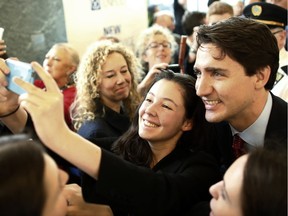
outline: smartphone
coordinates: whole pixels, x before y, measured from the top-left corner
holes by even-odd
[[[15,93],[20,95],[21,94],[26,92],[25,90],[20,87],[11,80],[16,76],[23,80],[30,83],[34,83],[34,81],[36,77],[36,72],[34,71],[29,63],[27,63],[15,60],[9,59],[7,59],[6,62],[10,70],[10,73],[6,76],[8,84],[7,88]]]

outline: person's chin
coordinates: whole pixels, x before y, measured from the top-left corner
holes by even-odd
[[[215,112],[207,111],[206,109],[205,117],[208,122],[213,123],[217,123],[223,121],[223,118]]]
[[[126,91],[122,92],[120,92],[120,91],[116,93],[116,96],[117,100],[123,100],[128,98],[129,96],[129,92],[124,92]]]

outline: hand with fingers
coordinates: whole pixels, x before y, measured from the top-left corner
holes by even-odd
[[[26,82],[22,80],[18,77],[13,78],[13,81],[28,93],[20,94],[19,100],[23,108],[28,111],[31,116],[35,126],[36,132],[38,133],[39,137],[48,135],[49,134],[57,134],[62,129],[67,127],[64,118],[64,114],[63,95],[60,90],[52,76],[44,70],[42,66],[36,62],[32,62],[31,65],[45,84],[46,90],[41,89],[35,86],[31,83]],[[51,125],[55,125],[57,127],[51,127]],[[51,122],[51,124],[48,123]],[[57,124],[54,123],[57,122]]]
[[[0,57],[5,58],[7,57],[6,50],[7,47],[4,40],[0,40]]]
[[[18,97],[18,95],[8,90],[6,87],[8,84],[7,80],[6,79],[6,75],[8,75],[10,71],[7,65],[6,64],[4,59],[0,59],[0,118],[8,116],[13,113],[15,113],[13,112],[19,108]]]
[[[160,73],[161,71],[161,69],[165,69],[169,66],[168,65],[167,63],[158,63],[160,64],[155,64],[148,72],[142,81],[138,85],[137,89],[141,96],[142,95],[143,95],[147,87],[149,87],[153,81],[155,77],[155,75]]]
[[[35,130],[42,143],[62,157],[97,180],[99,171],[100,163],[102,152],[100,148],[82,137],[69,128],[65,121],[64,114],[64,106],[63,95],[56,82],[49,72],[45,71],[43,67],[38,62],[32,62],[31,65],[46,86],[45,91],[37,87],[30,83],[23,80],[18,77],[14,77],[13,80],[17,85],[24,89],[26,93],[21,94],[19,98],[20,104],[31,116]],[[93,160],[93,166],[89,166]]]
[[[113,216],[113,213],[110,207],[106,205],[87,203],[85,202],[82,195],[82,191],[80,186],[76,184],[69,184],[65,186],[64,191],[65,196],[67,200],[68,208],[67,216]]]

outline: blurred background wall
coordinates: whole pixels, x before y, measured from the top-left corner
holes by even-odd
[[[148,27],[148,22],[147,7],[152,4],[158,4],[160,9],[164,9],[173,10],[172,5],[175,0],[79,0],[0,0],[0,26],[5,29],[3,37],[7,46],[7,52],[10,57],[18,57],[21,61],[30,62],[35,60],[42,64],[45,55],[52,45],[56,43],[69,41],[72,45],[74,44],[81,55],[92,40],[96,40],[110,31],[125,44],[133,47],[135,38],[140,31]],[[187,0],[187,10],[192,11],[207,11],[207,0]],[[225,0],[229,2],[240,0]]]
[[[7,1],[1,0],[0,3],[0,26],[5,29],[3,37],[7,46],[7,52],[10,57],[14,56],[25,62],[29,62],[35,60],[42,64],[45,55],[49,48],[55,43],[67,41],[64,17],[62,0],[12,0]]]
[[[76,48],[81,56],[88,45],[103,36],[113,34],[121,40],[124,44],[129,45],[133,50],[134,41],[135,37],[144,29],[148,26],[147,13],[147,0],[52,0],[0,0],[0,26],[5,29],[3,37],[7,46],[6,50],[9,57],[16,57],[25,62],[37,61],[42,64],[46,53],[50,49],[53,44],[61,42],[69,42]]]

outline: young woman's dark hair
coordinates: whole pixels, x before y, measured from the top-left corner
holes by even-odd
[[[32,141],[27,141],[27,139],[19,139],[19,135],[0,137],[0,212],[1,216],[10,216],[14,215],[29,216],[41,216],[45,203],[45,198],[46,196],[44,184],[44,171],[45,165],[43,153],[43,150],[40,145]]]
[[[201,100],[196,94],[195,85],[195,80],[192,76],[183,74],[175,73],[171,71],[167,70],[163,70],[155,79],[151,86],[147,90],[146,94],[155,83],[163,79],[171,81],[176,83],[182,88],[182,92],[184,103],[186,113],[185,114],[186,119],[193,119],[193,126],[192,130],[184,132],[178,142],[177,146],[185,148],[194,149],[201,148],[200,144],[203,144],[205,137],[206,136],[202,136],[204,132],[206,127],[203,125],[207,124],[205,117],[205,110],[204,105]],[[112,149],[115,153],[120,155],[126,160],[138,165],[149,167],[151,163],[152,159],[152,152],[150,147],[147,141],[141,138],[138,134],[138,110],[141,105],[140,104],[136,112],[130,127],[127,132],[122,135],[113,145]]]
[[[245,166],[242,186],[241,199],[243,214],[245,216],[253,216],[257,215],[266,216],[287,216],[287,152],[282,152],[264,149],[259,149],[250,153]]]

